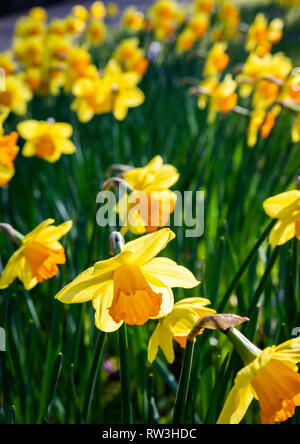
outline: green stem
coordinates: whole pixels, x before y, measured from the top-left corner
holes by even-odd
[[[293,241],[293,257],[294,277],[294,294],[295,302],[297,309],[298,314],[300,311],[299,289],[299,258],[298,243],[298,239],[296,236]]]
[[[277,246],[273,251],[263,276],[255,293],[250,306],[250,307],[247,315],[250,319],[253,314],[261,296],[264,290],[270,274],[275,263],[279,255],[281,247]]]
[[[238,271],[228,288],[219,306],[217,311],[222,312],[224,309],[228,299],[236,287],[242,276],[254,258],[258,250],[274,226],[277,220],[272,220],[270,224],[266,228],[260,237],[256,242],[254,246]]]
[[[107,334],[103,332],[99,332],[96,343],[93,355],[93,359],[89,375],[82,412],[82,417],[87,424],[88,422],[90,413],[91,405],[94,393],[97,378],[103,353],[105,340]]]
[[[122,420],[123,424],[132,424],[132,408],[130,392],[130,378],[128,362],[128,349],[127,328],[124,322],[123,325],[119,328],[118,333],[119,346],[120,354],[120,368],[122,403]],[[119,254],[122,250],[125,244],[124,240],[122,236],[119,232],[112,232],[110,236],[110,241],[111,249],[114,255]]]
[[[132,411],[130,391],[130,379],[128,361],[128,351],[127,328],[125,323],[118,329],[118,334],[120,354],[120,370],[121,382],[122,404],[122,424],[132,424]]]
[[[178,389],[176,397],[172,423],[175,424],[183,424],[185,416],[186,404],[188,392],[190,380],[191,370],[193,357],[194,347],[194,340],[188,338],[187,340],[181,372],[180,377]]]
[[[259,349],[243,335],[243,334],[233,327],[232,327],[224,332],[233,345],[239,354],[243,361],[245,365],[249,364],[261,354],[261,350]]]

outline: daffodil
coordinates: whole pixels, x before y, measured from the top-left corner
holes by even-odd
[[[194,32],[188,28],[187,28],[180,33],[177,40],[176,45],[177,49],[181,52],[182,50],[183,52],[188,51],[192,48],[196,40],[196,38]]]
[[[213,10],[215,2],[214,0],[195,0],[195,7],[198,12],[204,12],[210,14]]]
[[[192,17],[187,26],[193,33],[196,38],[199,39],[203,37],[206,33],[209,25],[209,19],[208,15],[203,13],[199,13]]]
[[[93,45],[98,45],[102,43],[105,37],[106,33],[106,27],[104,23],[100,20],[92,20],[88,25],[86,32],[86,36],[89,42]]]
[[[104,19],[107,11],[106,12],[106,8],[103,2],[101,1],[96,1],[92,3],[90,10],[91,14],[95,19],[102,20]]]
[[[58,240],[67,233],[72,228],[72,222],[68,221],[58,226],[53,225],[54,219],[47,219],[39,225],[32,231],[22,238],[18,249],[9,260],[2,273],[0,280],[0,288],[5,289],[18,277],[23,283],[25,288],[29,290],[46,279],[50,279],[58,273],[58,269],[57,264],[64,264],[66,260],[64,249]]]
[[[175,167],[168,164],[164,164],[161,156],[156,156],[144,167],[131,169],[125,173],[124,180],[135,190],[130,195],[129,201],[126,195],[123,199],[125,200],[120,202],[118,207],[121,219],[123,223],[122,233],[124,234],[128,229],[135,234],[142,234],[146,232],[154,231],[159,227],[166,225],[170,215],[174,211],[176,200],[176,194],[169,189],[174,184],[178,181],[179,175]],[[124,208],[126,219],[124,216]]]
[[[89,16],[89,11],[82,5],[75,5],[72,9],[72,14],[77,18],[85,22],[88,20]]]
[[[22,153],[26,157],[36,156],[44,159],[51,163],[56,162],[60,158],[62,154],[71,154],[76,151],[76,147],[69,139],[72,134],[72,126],[67,123],[59,123],[50,119],[47,121],[42,121],[30,120],[22,122],[17,127],[20,134],[26,141]]]
[[[219,42],[214,44],[207,57],[206,63],[205,64],[203,73],[204,77],[213,76],[219,75],[221,73],[225,70],[227,66],[229,61],[229,57],[226,52],[227,47],[227,43]]]
[[[131,7],[126,8],[123,14],[122,20],[123,24],[128,30],[133,31],[139,31],[143,29],[145,25],[144,14],[137,9],[137,8],[133,6],[129,6]]]
[[[18,115],[24,115],[27,110],[27,104],[32,98],[32,93],[23,81],[18,77],[14,75],[6,76],[5,83],[5,91],[0,91],[0,108],[3,108],[13,112]]]
[[[255,51],[259,56],[263,56],[269,53],[274,43],[278,43],[282,37],[283,21],[279,18],[272,20],[268,25],[268,21],[263,13],[259,13],[255,18],[254,22],[250,27],[248,32],[248,36],[246,44],[246,50],[250,52]]]
[[[212,92],[210,99],[210,103],[208,117],[208,122],[213,122],[218,111],[219,112],[226,113],[232,110],[236,106],[238,97],[235,91],[237,87],[237,81],[233,80],[231,74],[228,74],[224,79]]]
[[[156,357],[159,347],[161,348],[169,363],[173,363],[174,359],[173,339],[180,344],[181,347],[185,348],[187,337],[198,320],[203,317],[215,313],[215,311],[205,306],[211,304],[209,300],[201,298],[191,297],[193,298],[187,298],[175,303],[172,312],[165,317],[160,318],[158,324],[151,337],[148,346],[148,360],[152,363]]]
[[[139,38],[131,38],[129,39],[124,39],[117,48],[113,55],[116,60],[121,63],[126,71],[131,71],[136,72],[140,75],[144,75],[146,73],[148,66],[148,62],[145,56],[145,51],[138,47],[139,43]]]
[[[269,241],[271,245],[281,245],[287,242],[295,236],[300,240],[300,191],[296,190],[292,190],[269,198],[263,202],[263,206],[266,213],[270,217],[278,220],[271,232]]]
[[[18,132],[13,132],[8,135],[0,135],[0,187],[4,185],[9,182],[14,175],[15,171],[14,166],[14,161],[17,155],[19,149],[16,144],[18,137]]]
[[[176,287],[191,288],[197,286],[199,283],[190,271],[169,259],[155,257],[175,236],[171,229],[164,228],[154,233],[148,234],[126,244],[120,254],[110,259],[98,262],[91,268],[85,271],[56,295],[56,299],[66,304],[87,302],[92,300],[95,311],[95,324],[100,330],[109,332],[117,330],[124,323],[131,325],[142,325],[150,319],[159,316],[165,316],[172,311],[174,302],[171,288]]]
[[[66,92],[70,92],[75,85],[76,81],[81,80],[89,79],[94,80],[98,78],[98,74],[96,66],[91,63],[91,57],[86,48],[82,47],[75,47],[70,50],[66,60],[65,79],[65,88]]]
[[[47,13],[45,9],[41,7],[33,7],[35,8],[31,8],[29,12],[29,17],[34,20],[36,20],[42,22],[46,22],[47,18]]]
[[[233,388],[228,396],[217,422],[219,424],[238,424],[244,416],[253,398],[259,400],[261,421],[264,424],[274,424],[278,422],[283,422],[293,416],[296,406],[300,406],[300,376],[297,365],[300,361],[300,338],[290,340],[278,346],[272,346],[262,350],[258,349],[239,333],[238,340],[241,343],[236,346],[244,362],[245,367],[239,371],[235,379]],[[239,345],[242,343],[246,344],[243,346]]]
[[[13,74],[15,71],[17,67],[17,65],[14,59],[13,55],[13,51],[9,50],[10,51],[1,52],[0,55],[0,68],[1,68],[5,71],[5,75],[7,76]]]

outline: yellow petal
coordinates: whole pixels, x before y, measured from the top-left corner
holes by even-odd
[[[167,316],[168,314],[172,312],[174,305],[174,296],[172,291],[171,288],[165,287],[162,282],[156,279],[155,280],[150,278],[151,279],[147,279],[148,282],[155,293],[159,293],[162,294],[162,303],[158,315],[152,318],[152,319],[156,319]]]
[[[184,267],[179,265],[171,259],[163,258],[154,258],[142,267],[142,270],[145,275],[150,275],[156,277],[162,281],[165,286],[171,287],[192,288],[196,286],[200,283],[188,269]]]
[[[76,153],[76,148],[74,144],[69,140],[60,140],[59,142],[59,146],[61,153],[68,154],[73,154],[75,151]]]
[[[294,212],[299,212],[300,217],[300,191],[296,190],[291,191],[285,192],[275,196],[267,199],[263,204],[264,209],[267,215],[273,218],[284,219],[284,218],[292,216]]]
[[[252,390],[250,385],[243,387],[239,387],[235,385],[232,389],[229,395],[226,400],[225,404],[217,421],[217,424],[239,424],[246,412],[253,398]]]
[[[38,282],[36,278],[32,276],[32,271],[28,263],[25,258],[26,257],[22,257],[18,268],[18,276],[21,281],[22,281],[24,286],[26,290],[30,290],[35,286],[39,283]]]
[[[54,219],[50,219],[50,218],[41,223],[33,230],[25,236],[22,242],[24,244],[35,239],[44,229],[55,222]]]
[[[124,120],[127,115],[128,111],[128,107],[122,99],[118,97],[115,102],[113,112],[115,118],[120,121]]]
[[[173,336],[187,336],[191,331],[194,326],[199,319],[205,316],[210,315],[215,313],[215,311],[211,309],[207,308],[203,308],[197,311],[187,307],[175,307],[171,314],[168,317],[168,321],[170,325],[171,333],[172,331]]]
[[[28,142],[26,142],[24,146],[22,151],[22,155],[25,157],[30,157],[35,156],[36,153],[35,146],[34,142],[30,141]]]
[[[269,241],[271,245],[282,245],[287,242],[295,236],[296,233],[295,224],[294,220],[291,224],[289,220],[279,220],[274,227],[271,232]]]
[[[90,268],[82,273],[58,293],[55,298],[62,302],[67,304],[74,303],[79,303],[86,302],[91,300],[97,296],[97,291],[101,288],[104,283],[108,284],[110,280],[111,282],[113,277],[112,273],[94,274],[93,273],[94,268]]]
[[[22,138],[26,140],[31,140],[35,138],[37,134],[38,128],[40,124],[41,123],[35,120],[28,120],[23,122],[22,122],[17,125],[17,129]]]
[[[18,275],[18,271],[20,264],[20,263],[22,256],[22,249],[18,249],[10,258],[3,271],[0,280],[0,289],[3,289],[8,287],[14,280]]]
[[[296,337],[298,338],[291,339],[276,347],[276,349],[271,359],[275,359],[279,360],[287,366],[291,368],[296,371],[298,370],[297,364],[300,362],[300,337]]]
[[[72,221],[67,221],[57,226],[48,226],[40,232],[38,233],[37,238],[38,240],[48,244],[55,242],[65,235],[65,234],[69,232],[72,227]]]
[[[155,257],[161,250],[165,248],[170,241],[175,238],[175,234],[168,228],[164,228],[155,232],[141,237],[137,239],[126,244],[122,252],[129,251],[133,253],[130,259],[130,262],[139,265],[145,264]]]
[[[160,320],[158,325],[154,331],[149,341],[148,348],[148,359],[151,364],[154,360],[158,351],[158,347],[160,347],[169,363],[172,363],[175,359],[173,347],[173,338],[171,333],[169,329],[164,326]]]
[[[52,137],[57,137],[65,139],[67,139],[71,137],[73,132],[73,129],[71,125],[67,123],[55,122],[57,123],[50,124],[49,126],[51,133],[54,136]]]
[[[120,328],[124,321],[117,323],[113,320],[109,314],[109,309],[111,306],[114,294],[113,289],[113,281],[103,284],[99,289],[96,296],[92,301],[95,311],[95,323],[96,327],[102,331],[111,332],[115,331]]]

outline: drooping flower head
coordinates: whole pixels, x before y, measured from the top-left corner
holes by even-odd
[[[18,249],[9,260],[2,273],[0,280],[0,289],[6,288],[18,277],[23,283],[25,289],[30,290],[39,283],[51,278],[59,272],[57,264],[64,264],[66,260],[64,249],[58,240],[67,233],[71,229],[72,225],[71,221],[66,222],[58,226],[53,225],[54,219],[47,219],[39,225],[32,231],[25,236],[21,238],[20,245]]]
[[[170,229],[165,228],[137,239],[126,244],[120,254],[110,259],[98,262],[91,268],[82,273],[56,295],[57,299],[64,303],[80,303],[92,300],[95,311],[95,324],[100,330],[109,332],[117,330],[124,322],[130,325],[143,325],[148,319],[167,315],[172,311],[174,300],[171,288],[176,287],[191,288],[197,286],[199,283],[190,271],[167,258],[156,258],[157,254],[176,236]]]
[[[290,340],[278,346],[269,347],[261,351],[248,341],[244,336],[238,332],[233,334],[235,335],[234,343],[244,362],[245,367],[239,371],[235,379],[234,385],[226,401],[218,420],[217,424],[238,424],[244,416],[253,398],[259,400],[261,421],[264,424],[272,424],[285,421],[294,415],[295,408],[300,405],[300,376],[297,365],[300,361],[300,338]]]

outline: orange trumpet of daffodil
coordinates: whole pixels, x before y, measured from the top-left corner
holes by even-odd
[[[62,154],[73,154],[76,150],[76,146],[68,139],[71,137],[73,130],[71,125],[67,123],[58,123],[51,119],[47,121],[40,121],[30,120],[22,122],[17,127],[20,134],[27,142],[25,144],[22,153],[25,157],[37,156],[44,159],[49,162],[53,163],[60,159]]]
[[[197,286],[199,283],[190,271],[169,259],[155,256],[176,236],[170,229],[166,228],[153,233],[143,236],[126,244],[120,253],[110,259],[98,262],[92,267],[82,273],[56,295],[56,299],[66,304],[87,302],[91,300],[95,309],[95,325],[102,331],[111,332],[116,330],[124,323],[131,325],[142,325],[150,319],[159,316],[165,316],[172,311],[174,302],[171,288],[176,287],[191,288]]]
[[[51,278],[59,272],[57,264],[64,264],[66,260],[64,249],[58,240],[67,233],[72,228],[72,222],[68,221],[58,226],[53,225],[54,219],[47,219],[36,227],[36,228],[25,236],[18,233],[18,237],[20,245],[17,251],[12,255],[2,273],[0,280],[0,288],[3,289],[8,287],[17,277],[23,282],[25,289],[30,290],[39,283]]]
[[[162,157],[158,155],[153,158],[145,167],[131,169],[125,173],[124,179],[134,190],[129,197],[126,194],[123,199],[119,202],[118,209],[123,225],[122,234],[125,234],[128,229],[135,234],[143,234],[146,232],[156,231],[158,227],[162,227],[167,224],[170,214],[174,211],[176,202],[176,194],[169,189],[178,180],[179,176],[178,171],[171,165],[163,163]]]
[[[277,422],[282,422],[293,416],[296,406],[300,406],[300,376],[297,365],[300,361],[300,338],[290,340],[278,346],[272,346],[262,350],[257,348],[235,329],[230,329],[228,335],[246,365],[237,375],[235,379],[234,385],[227,399],[217,422],[219,424],[236,424],[240,422],[244,416],[253,398],[258,399],[261,411],[260,410],[261,422],[264,424],[274,424]]]
[[[173,362],[175,358],[173,346],[173,339],[180,344],[181,347],[185,348],[187,337],[198,320],[203,317],[209,315],[214,314],[215,310],[205,307],[211,303],[208,299],[194,297],[184,299],[176,303],[171,313],[159,320],[158,324],[151,337],[148,346],[148,359],[152,364],[160,346],[169,363]],[[198,333],[201,334],[202,330]]]

